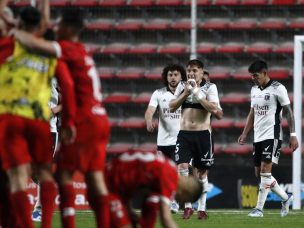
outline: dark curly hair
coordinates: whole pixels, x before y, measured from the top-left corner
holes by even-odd
[[[182,81],[187,81],[187,77],[186,72],[183,66],[179,64],[170,64],[168,65],[164,68],[162,72],[162,76],[163,82],[166,87],[168,87],[168,82],[167,75],[169,71],[177,71],[181,73]]]

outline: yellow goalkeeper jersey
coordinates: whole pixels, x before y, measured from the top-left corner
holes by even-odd
[[[7,59],[5,63],[0,66],[0,114],[12,114],[31,119],[49,120],[50,116],[50,110],[48,106],[48,101],[50,100],[51,88],[51,81],[55,73],[56,65],[56,59],[48,56],[44,56],[36,53],[32,53],[27,50],[18,42],[14,40],[14,48],[12,56]]]

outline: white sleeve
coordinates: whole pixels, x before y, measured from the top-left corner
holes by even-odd
[[[155,90],[152,95],[150,99],[149,106],[157,107],[158,105],[158,100],[159,94],[158,90]]]
[[[183,81],[179,82],[179,83],[175,91],[174,95],[176,98],[183,92],[184,88],[184,82]]]
[[[251,91],[251,97],[250,95],[251,100],[250,103],[251,101],[250,107],[253,108],[253,101],[252,96],[253,98],[253,92],[254,88],[252,86]]]
[[[56,57],[59,58],[62,56],[62,52],[61,47],[58,42],[54,41],[53,43],[52,41],[52,44],[54,48],[56,53]]]
[[[283,106],[290,104],[290,101],[288,95],[287,90],[284,85],[280,85],[277,89],[278,94],[277,92],[277,94],[278,100],[282,107]]]
[[[58,104],[58,100],[59,96],[58,92],[56,88],[57,87],[57,83],[56,78],[53,78],[51,84],[51,95],[50,99],[48,103],[49,108],[53,108],[57,106]]]
[[[209,88],[206,95],[206,99],[210,102],[219,103],[219,99],[218,92],[217,88],[215,84],[212,84]]]

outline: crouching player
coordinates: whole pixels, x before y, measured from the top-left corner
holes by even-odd
[[[108,165],[106,171],[106,182],[110,192],[110,203],[111,227],[131,227],[138,223],[145,228],[154,227],[158,210],[160,215],[160,221],[163,227],[177,227],[171,216],[170,207],[170,203],[174,196],[177,201],[182,202],[195,202],[200,196],[202,192],[202,186],[198,181],[193,178],[187,178],[177,175],[176,166],[171,160],[161,155],[150,152],[128,152],[121,155],[117,158],[111,160]],[[142,213],[139,219],[131,207],[131,200],[140,194],[145,195],[141,209]]]

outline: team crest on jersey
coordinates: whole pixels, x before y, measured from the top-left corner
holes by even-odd
[[[264,97],[265,101],[270,100],[270,94],[268,93],[266,93]]]

